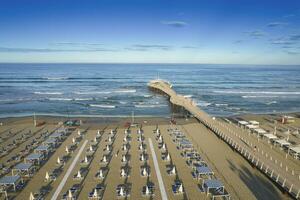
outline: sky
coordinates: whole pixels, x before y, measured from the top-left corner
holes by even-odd
[[[300,0],[294,0],[196,0],[66,0],[0,0],[0,62],[15,62],[58,63],[64,62],[77,63],[207,63],[230,64],[257,64],[300,65]]]

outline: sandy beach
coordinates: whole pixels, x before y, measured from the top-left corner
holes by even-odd
[[[88,199],[88,195],[98,183],[102,186],[100,196],[104,199],[116,199],[116,187],[120,184],[124,184],[130,187],[130,194],[129,199],[148,199],[142,196],[142,187],[150,182],[154,184],[155,189],[153,199],[161,199],[157,175],[154,165],[149,145],[149,138],[153,143],[154,149],[168,199],[206,199],[207,195],[200,191],[201,180],[193,179],[191,167],[187,165],[185,158],[181,156],[182,151],[174,141],[170,132],[170,118],[137,118],[135,122],[142,126],[145,148],[148,159],[142,163],[139,159],[141,153],[138,149],[140,143],[138,140],[137,127],[131,127],[130,144],[129,151],[122,151],[123,140],[126,123],[131,122],[129,118],[122,119],[118,118],[111,119],[81,118],[82,125],[74,129],[70,134],[55,150],[46,161],[31,178],[24,178],[26,184],[22,190],[8,193],[9,198],[22,199],[29,197],[31,192],[40,194],[41,190],[46,191],[43,198],[50,199],[65,176],[81,146],[85,143],[84,149],[59,193],[58,199],[62,199],[63,194],[67,193],[71,187],[77,184],[79,189],[76,194],[78,199]],[[283,193],[275,184],[222,141],[208,129],[193,118],[186,119],[177,119],[176,128],[184,133],[192,143],[195,149],[212,170],[216,178],[222,182],[232,199],[290,199],[288,195]],[[1,119],[2,125],[0,129],[2,139],[1,148],[5,147],[22,133],[30,130],[34,134],[19,144],[5,155],[1,157],[1,164],[12,167],[23,160],[11,161],[11,158],[18,154],[34,137],[38,137],[46,129],[50,132],[58,127],[59,122],[66,120],[66,118],[45,117],[38,117],[38,122],[46,122],[40,127],[34,127],[32,117]],[[82,137],[73,153],[70,153],[55,181],[45,182],[45,175],[58,168],[57,158],[66,155],[65,146],[72,146],[72,138],[78,137],[78,130],[82,133]],[[163,161],[163,155],[157,138],[153,131],[158,126],[172,160],[172,164],[176,166],[177,176],[168,176],[167,169],[170,162]],[[89,164],[83,167],[81,163],[99,130],[103,133],[94,147],[94,152],[89,159]],[[129,159],[127,166],[129,170],[129,176],[125,178],[120,177],[120,172],[122,165],[122,155],[127,155]],[[176,196],[171,190],[175,180],[182,180],[185,193]],[[111,150],[109,154],[104,150],[112,129],[117,131],[111,143]],[[141,176],[141,168],[145,163],[150,169],[150,175],[146,178]],[[259,115],[241,116],[246,119],[255,119],[260,121],[266,117]],[[105,178],[97,180],[96,175],[100,168],[104,170]],[[83,179],[78,181],[73,178],[81,168]],[[102,155],[108,155],[109,161],[105,164],[101,164]],[[294,162],[295,169],[299,172],[299,160]],[[12,137],[7,138],[3,137],[8,134],[8,130],[11,130]],[[294,137],[295,143],[300,138]],[[3,193],[0,198],[4,199]]]

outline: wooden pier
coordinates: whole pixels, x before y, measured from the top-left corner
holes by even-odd
[[[167,95],[171,104],[182,107],[209,129],[219,138],[225,142],[235,151],[243,157],[254,167],[255,167],[264,174],[278,186],[285,193],[296,199],[300,199],[300,164],[298,160],[289,159],[287,155],[281,154],[268,147],[260,141],[260,139],[247,134],[241,128],[234,128],[226,123],[212,117],[202,110],[190,99],[178,94],[172,89],[172,85],[168,82],[163,80],[157,79],[149,82],[148,85],[151,89],[156,90]]]

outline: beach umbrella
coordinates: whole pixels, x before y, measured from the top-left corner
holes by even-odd
[[[122,162],[126,162],[126,156],[124,154],[122,157]]]
[[[72,143],[75,143],[76,142],[74,136],[72,139]]]
[[[113,130],[112,128],[110,133],[113,134],[114,133]]]
[[[84,161],[84,163],[88,163],[88,160],[87,156],[85,156]]]
[[[110,150],[109,145],[106,145],[106,151],[109,151]]]
[[[81,137],[81,133],[79,129],[77,133],[79,137],[80,135]]]
[[[169,161],[170,159],[170,154],[168,153],[166,157],[166,160]]]
[[[97,142],[97,137],[94,137],[94,140],[92,141]]]
[[[34,193],[30,192],[29,200],[34,200],[35,199],[33,194]]]
[[[93,150],[92,144],[89,148],[90,151],[94,151]]]
[[[161,140],[162,140],[162,136],[160,135],[158,139]]]
[[[148,185],[146,185],[146,189],[145,194],[147,195],[151,194],[150,193]]]
[[[50,177],[48,171],[46,171],[45,180],[48,181]]]
[[[57,164],[61,164],[61,161],[59,157],[57,159]]]
[[[141,150],[143,150],[143,145],[141,143],[139,146],[140,151]]]
[[[171,174],[176,174],[176,170],[175,166],[174,166],[171,171]]]
[[[105,155],[103,157],[103,162],[107,162],[107,159]]]
[[[122,168],[121,171],[121,175],[122,177],[126,176],[125,170]]]
[[[65,152],[68,153],[69,153],[69,150],[67,145],[65,148]]]
[[[141,161],[144,161],[145,160],[144,155],[145,154],[141,154]]]
[[[165,143],[163,143],[162,148],[164,151],[166,148],[166,147]]]
[[[99,177],[102,178],[103,178],[103,172],[101,168],[99,171]]]
[[[111,137],[110,138],[109,136],[108,141],[111,142]]]
[[[124,144],[123,146],[123,150],[127,151],[125,150],[127,150],[127,146]]]
[[[70,191],[69,189],[67,198],[71,200],[73,199],[73,196],[71,190]]]
[[[127,142],[127,136],[125,136],[123,140],[125,142]]]
[[[147,176],[147,172],[146,168],[143,168],[142,174],[144,175],[142,176]]]
[[[120,196],[125,196],[124,189],[121,185],[120,190],[119,194],[120,192]]]
[[[79,178],[83,177],[82,176],[80,170],[78,170],[76,177]]]
[[[93,197],[98,197],[97,190],[95,187],[93,194]]]
[[[179,186],[178,191],[179,193],[183,193],[183,187],[182,182]]]

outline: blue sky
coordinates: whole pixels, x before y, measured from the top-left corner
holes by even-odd
[[[172,0],[168,1],[164,0],[87,0],[83,1],[73,0],[0,0],[0,62],[73,62],[164,63],[209,63],[264,64],[300,64],[300,0],[277,1],[251,0],[212,0],[208,1]]]

